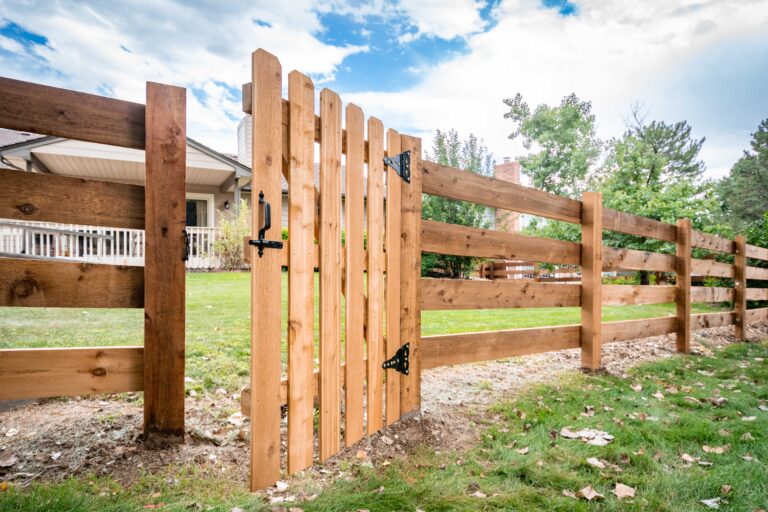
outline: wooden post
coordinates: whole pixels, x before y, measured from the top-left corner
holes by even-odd
[[[410,183],[401,183],[401,276],[402,282],[400,290],[401,294],[400,337],[402,343],[409,343],[409,375],[400,375],[400,416],[416,414],[420,409],[421,355],[421,242],[422,193],[421,162],[421,139],[409,136],[401,135],[401,151],[410,151],[411,171]]]
[[[386,359],[393,357],[401,346],[401,274],[401,227],[402,223],[401,196],[402,180],[391,167],[385,169],[387,178],[386,197],[386,253],[387,267],[385,295],[386,301]],[[385,417],[387,426],[400,419],[400,382],[399,375],[394,369],[390,369],[385,372],[386,378],[386,406]],[[400,133],[392,129],[387,129],[387,147],[388,155],[398,155],[401,151]]]
[[[147,82],[146,99],[146,145],[145,227],[146,245],[144,275],[144,440],[150,446],[159,447],[182,442],[184,438],[185,302],[185,214],[186,134],[186,91],[182,88]]]
[[[691,219],[678,219],[677,224],[676,265],[676,347],[679,352],[687,353],[690,351],[691,339],[691,232]]]
[[[581,258],[582,275],[581,294],[581,353],[582,367],[594,371],[601,367],[602,268],[602,197],[600,192],[585,192],[583,196],[581,217],[582,231]]]
[[[250,246],[251,276],[251,395],[251,464],[250,487],[252,491],[264,488],[274,483],[280,477],[280,435],[281,403],[280,399],[281,361],[281,250],[265,248],[261,257],[254,246]],[[252,233],[254,238],[264,222],[263,207],[259,205],[259,194],[263,193],[265,202],[273,208],[272,228],[265,233],[268,240],[280,240],[282,133],[282,68],[276,57],[260,49],[252,54],[253,163],[252,188]]]
[[[736,237],[734,246],[735,254],[735,268],[734,283],[735,287],[734,294],[734,309],[736,313],[735,324],[735,336],[739,339],[743,340],[747,338],[746,331],[747,324],[746,315],[747,311],[746,294],[747,285],[746,272],[747,267],[746,254],[746,242],[745,237],[740,235]]]

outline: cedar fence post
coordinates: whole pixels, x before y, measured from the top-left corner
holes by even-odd
[[[676,343],[677,351],[685,353],[690,352],[691,340],[691,232],[691,219],[678,219],[677,224],[676,265]]]
[[[735,287],[734,294],[734,308],[736,313],[735,324],[735,336],[742,340],[746,339],[746,329],[747,325],[746,314],[747,310],[746,295],[747,284],[746,273],[747,262],[746,259],[746,242],[745,237],[740,235],[736,237],[734,247],[735,251],[735,270],[734,283]]]
[[[185,307],[185,241],[186,105],[186,91],[182,88],[147,82],[146,113],[146,152],[145,224],[146,248],[144,274],[144,316],[145,320],[144,343],[144,439],[149,445],[159,447],[169,444],[183,442],[184,435]]]
[[[602,277],[602,195],[598,192],[585,192],[583,196],[581,217],[582,231],[581,256],[582,277],[581,292],[581,353],[582,367],[591,370],[596,370],[601,367]]]

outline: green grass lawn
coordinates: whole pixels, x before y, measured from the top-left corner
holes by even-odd
[[[477,510],[562,511],[655,511],[682,512],[710,510],[700,500],[719,499],[720,510],[749,512],[768,508],[768,363],[768,344],[735,344],[716,353],[713,357],[679,356],[634,368],[627,380],[598,374],[569,376],[562,381],[530,389],[494,407],[481,430],[480,442],[464,451],[437,454],[425,447],[416,455],[385,466],[367,467],[360,461],[348,463],[343,468],[346,477],[335,482],[311,502],[289,504],[303,511],[473,511]],[[226,475],[207,474],[202,478],[199,470],[189,466],[178,474],[178,485],[169,485],[167,475],[146,476],[129,488],[105,478],[72,479],[58,484],[34,484],[28,489],[10,489],[0,494],[0,511],[21,512],[41,510],[136,511],[148,504],[165,503],[163,510],[228,510],[235,505],[243,510],[275,510],[257,498],[227,484]],[[559,435],[563,428],[604,430],[615,437],[609,445],[595,446]],[[604,497],[590,502],[571,495],[590,485]],[[612,492],[618,483],[634,488],[635,497],[619,500]],[[713,399],[725,399],[716,406]]]
[[[187,374],[205,388],[224,387],[231,390],[238,389],[247,381],[250,347],[250,275],[246,273],[189,273],[187,277]],[[113,309],[17,308],[0,308],[0,348],[18,348],[137,345],[143,344],[143,315],[141,310]],[[426,335],[580,323],[579,308],[541,308],[537,309],[430,311],[423,312],[422,333]],[[604,308],[603,321],[611,321],[670,315],[674,314],[674,304],[635,306],[608,306]],[[283,272],[283,332],[285,332],[287,304],[287,274]],[[714,308],[696,304],[694,312],[710,311]],[[317,303],[315,309],[315,329],[318,325]]]

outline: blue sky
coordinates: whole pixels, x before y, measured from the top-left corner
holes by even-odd
[[[52,2],[20,0],[0,0],[0,71],[2,75],[143,102],[145,81],[159,81],[188,87],[189,134],[204,143],[228,152],[236,152],[236,125],[240,118],[240,85],[249,78],[249,53],[260,46],[280,57],[285,74],[295,68],[313,77],[317,88],[330,87],[391,127],[423,137],[427,148],[435,129],[456,128],[463,136],[471,132],[484,139],[497,158],[520,155],[525,149],[506,137],[511,128],[503,118],[502,99],[520,91],[530,104],[555,103],[571,92],[592,101],[602,138],[620,136],[632,104],[641,103],[651,119],[690,120],[696,136],[708,138],[702,153],[712,177],[722,175],[747,146],[750,132],[768,115],[768,33],[768,3],[737,0],[702,1],[628,0],[419,0],[294,1],[236,0],[222,4],[202,1]]]

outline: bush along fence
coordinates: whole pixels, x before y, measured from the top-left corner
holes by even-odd
[[[0,350],[0,400],[136,391],[144,391],[144,440],[160,445],[184,440],[185,271],[185,222],[186,124],[185,89],[147,82],[146,105],[19,81],[0,77],[0,127],[54,136],[144,150],[146,155],[146,186],[141,186],[11,170],[0,170],[0,218],[15,221],[71,224],[143,231],[143,267],[66,261],[55,257],[55,249],[44,254],[3,252],[0,256],[0,307],[143,308],[145,316],[144,347],[115,347]],[[82,242],[82,237],[76,234],[73,243]]]
[[[768,279],[768,269],[747,266],[747,258],[768,260],[768,250],[693,231],[688,220],[672,225],[603,208],[600,193],[588,193],[579,201],[422,160],[420,140],[388,129],[385,152],[383,126],[376,118],[368,118],[366,139],[363,111],[350,103],[344,110],[339,96],[325,88],[320,94],[320,116],[315,115],[314,87],[310,79],[295,71],[288,74],[288,100],[281,99],[281,66],[275,57],[259,49],[253,56],[253,81],[243,87],[244,111],[253,115],[254,195],[263,190],[266,203],[278,201],[280,174],[289,182],[289,229],[285,247],[267,249],[268,239],[281,238],[276,230],[259,230],[259,240],[249,241],[254,285],[251,389],[244,390],[242,408],[251,418],[252,452],[251,489],[259,489],[274,483],[281,475],[280,451],[285,445],[287,473],[299,472],[317,460],[324,461],[342,448],[420,409],[420,369],[580,347],[584,368],[599,369],[602,344],[668,333],[677,333],[677,350],[689,352],[692,329],[734,324],[741,338],[747,321],[768,320],[768,308],[746,310],[746,300],[768,299],[765,289],[746,289],[746,279]],[[581,244],[421,220],[422,193],[578,224],[583,228]],[[582,324],[421,337],[421,310],[557,307],[581,307]],[[580,282],[526,282],[519,280],[461,280],[420,278],[421,252],[578,266],[582,272]],[[647,304],[676,302],[676,316],[607,323],[600,321],[603,304]],[[676,256],[602,246],[603,229],[663,240],[677,246]],[[637,270],[677,273],[677,286],[603,285],[602,271]],[[287,373],[281,373],[281,348],[279,279],[281,264],[288,267]],[[691,274],[733,278],[735,288],[691,287]],[[735,302],[734,311],[691,315],[691,302]],[[691,258],[693,246],[737,256],[733,264]],[[320,303],[319,368],[314,368],[313,301]],[[341,182],[343,176],[346,194],[345,241],[341,235]],[[315,143],[319,143],[320,185],[312,184]],[[266,204],[255,210],[253,225],[266,227]],[[318,453],[313,450],[315,395],[318,399]],[[319,268],[320,293],[313,293],[312,269]],[[281,433],[281,406],[287,406],[287,432]],[[262,257],[256,254],[258,245],[264,246]],[[367,203],[362,197],[367,179]],[[344,295],[345,319],[340,315]],[[342,111],[347,121],[342,130]]]

